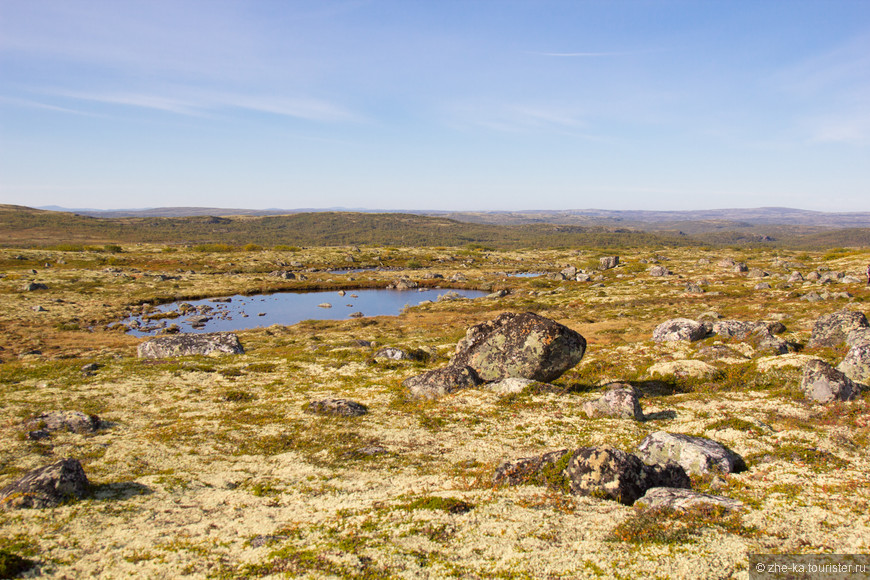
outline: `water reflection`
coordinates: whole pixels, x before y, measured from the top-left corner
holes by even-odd
[[[269,326],[274,324],[291,325],[307,319],[335,320],[366,316],[397,315],[405,306],[416,305],[427,300],[449,299],[453,297],[475,298],[484,296],[486,292],[475,290],[430,289],[412,290],[362,289],[343,291],[291,292],[248,296],[240,295],[229,297],[175,302],[157,306],[145,315],[127,318],[121,322],[130,327],[129,334],[136,336],[147,336],[155,334],[172,324],[178,325],[180,332],[207,332],[230,331]]]

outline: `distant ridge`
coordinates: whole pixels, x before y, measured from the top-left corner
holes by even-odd
[[[825,212],[782,207],[738,208],[702,210],[615,210],[593,209],[561,210],[485,211],[392,210],[334,207],[328,208],[256,209],[200,207],[171,207],[105,210],[89,208],[72,209],[54,206],[36,208],[104,218],[139,217],[254,216],[270,216],[320,212],[399,213],[450,218],[462,222],[509,225],[533,224],[630,226],[645,229],[643,224],[658,224],[651,229],[680,229],[680,224],[687,222],[717,222],[716,227],[742,227],[758,225],[787,225],[834,228],[870,227],[870,212]]]

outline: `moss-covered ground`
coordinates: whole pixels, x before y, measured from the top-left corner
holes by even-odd
[[[840,272],[860,278],[870,251],[797,252],[756,250],[639,248],[619,251],[621,265],[582,282],[508,276],[518,272],[557,272],[569,265],[590,269],[606,253],[588,249],[509,251],[374,246],[229,250],[141,245],[107,249],[0,249],[0,487],[31,469],[67,456],[80,459],[93,486],[90,498],[49,510],[0,511],[0,553],[6,566],[33,565],[45,578],[281,578],[700,578],[747,577],[747,553],[870,553],[870,395],[826,406],[810,404],[800,394],[801,365],[811,356],[837,363],[846,349],[803,349],[817,316],[844,308],[865,311],[870,292],[865,283],[786,282],[791,272]],[[409,308],[399,316],[299,323],[238,331],[245,355],[154,360],[136,359],[137,339],[116,323],[159,302],[287,290],[383,287],[402,275],[424,284],[510,291],[505,297],[440,302]],[[564,448],[608,444],[631,452],[646,435],[659,430],[706,436],[724,443],[747,459],[748,471],[724,477],[695,478],[695,489],[741,500],[747,508],[737,515],[705,509],[681,516],[665,511],[642,512],[607,500],[572,496],[547,483],[493,488],[492,473],[501,462]],[[589,341],[584,361],[552,384],[501,397],[483,389],[465,390],[436,401],[409,401],[401,385],[404,378],[445,364],[466,328],[507,311],[533,311],[569,326]],[[775,357],[741,341],[710,338],[695,343],[657,344],[650,339],[654,326],[671,317],[695,318],[713,312],[728,319],[781,321],[797,352]],[[641,393],[646,421],[586,418],[580,407],[614,381],[631,382]],[[30,441],[20,424],[35,413],[64,409],[99,414],[105,427],[93,434],[55,433],[48,439]],[[308,401],[328,397],[348,398],[369,406],[369,414],[351,419],[305,414]],[[650,375],[654,363],[688,359],[708,362],[716,372],[706,377]],[[771,289],[753,289],[759,281],[718,264],[725,257],[765,270]],[[417,361],[374,360],[379,346],[394,346],[427,354]],[[269,274],[277,269],[304,273],[306,280],[285,280]],[[648,267],[665,264],[673,275],[653,278]],[[377,268],[349,274],[330,274],[329,269]],[[48,290],[24,291],[29,281],[44,283]],[[801,298],[813,291],[827,298],[813,303]],[[700,283],[703,293],[686,292],[688,282]],[[724,346],[732,353],[724,358],[709,354]]]

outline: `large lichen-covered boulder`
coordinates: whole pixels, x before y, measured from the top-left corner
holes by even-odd
[[[473,369],[482,380],[488,382],[497,381],[509,377],[518,377],[549,383],[580,362],[586,348],[586,340],[579,333],[550,319],[531,313],[504,313],[493,320],[476,325],[468,330],[465,337],[458,343],[450,366],[467,366]]]
[[[718,471],[722,473],[732,473],[747,469],[744,460],[737,454],[718,442],[705,438],[658,431],[646,437],[641,443],[635,453],[644,462],[651,465],[664,463],[672,461],[680,465],[689,475],[703,475],[712,471]]]
[[[644,495],[635,502],[635,506],[650,509],[669,509],[682,512],[700,506],[712,506],[719,507],[729,510],[740,510],[744,507],[742,502],[729,498],[697,492],[689,489],[668,487],[652,487]]]
[[[225,332],[196,334],[192,333],[155,337],[139,344],[137,352],[139,358],[151,358],[155,359],[194,355],[229,354],[243,354],[244,350],[238,338],[234,333]]]
[[[866,385],[870,385],[870,342],[861,342],[853,345],[836,369],[843,373],[851,380]]]
[[[870,326],[865,315],[861,312],[844,309],[840,311],[821,316],[815,322],[810,339],[807,344],[808,347],[836,347],[847,340],[850,332]]]
[[[6,509],[39,508],[55,507],[67,501],[83,498],[88,492],[89,482],[79,461],[70,457],[57,462],[31,471],[9,485],[0,490],[0,508]]]
[[[859,386],[843,373],[821,360],[815,359],[807,362],[801,381],[801,388],[807,399],[820,403],[827,403],[835,400],[846,401],[854,399],[859,393]]]
[[[631,505],[649,489],[655,487],[669,487],[690,488],[690,480],[684,469],[675,463],[647,465],[638,456],[608,446],[578,448],[573,454],[564,472],[570,483],[571,492],[576,495],[584,495],[614,500],[626,505]]]
[[[700,340],[706,337],[708,330],[707,326],[703,323],[693,320],[685,318],[678,318],[668,320],[658,325],[654,330],[652,338],[656,342],[685,341],[693,341]]]
[[[473,388],[482,383],[476,372],[472,368],[465,366],[449,365],[449,366],[429,371],[406,379],[402,384],[409,392],[412,397],[418,399],[435,399],[462,389]]]

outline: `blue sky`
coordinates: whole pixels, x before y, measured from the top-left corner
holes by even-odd
[[[870,211],[870,2],[863,0],[594,1],[426,0],[293,1],[285,0],[0,0],[0,203],[107,208],[194,206],[255,208],[346,207],[465,210],[576,209],[690,209],[779,206],[832,211]]]

